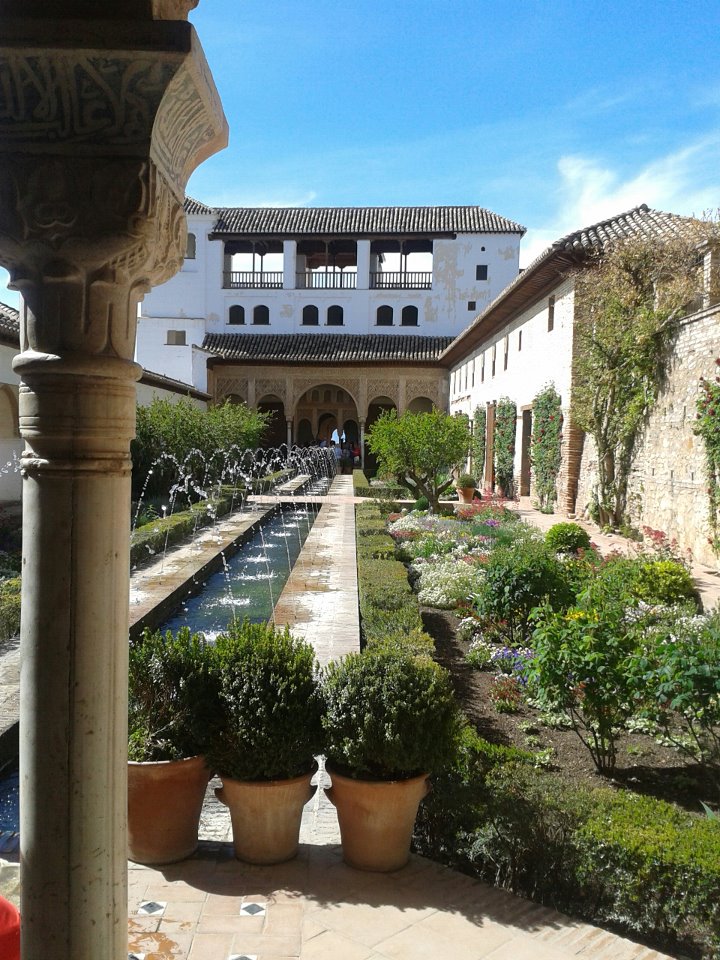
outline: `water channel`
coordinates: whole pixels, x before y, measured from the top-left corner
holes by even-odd
[[[246,618],[254,622],[271,620],[274,608],[319,510],[318,503],[283,503],[274,514],[262,520],[252,537],[231,557],[224,559],[223,569],[209,578],[199,594],[186,600],[180,610],[163,624],[161,629],[174,631],[185,626],[210,638],[225,630],[231,620]],[[327,491],[329,480],[318,480],[303,490],[304,494],[317,496]]]

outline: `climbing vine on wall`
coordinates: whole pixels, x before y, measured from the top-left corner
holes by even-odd
[[[703,441],[705,451],[709,504],[709,520],[711,531],[710,541],[715,553],[720,553],[720,524],[718,515],[720,510],[720,376],[714,380],[700,379],[700,393],[697,400],[697,417],[694,431]],[[720,359],[716,359],[716,364],[720,369]]]
[[[672,235],[630,238],[615,243],[588,260],[575,278],[575,311],[572,416],[575,423],[593,438],[596,450],[598,475],[597,512],[601,525],[620,528],[626,521],[629,480],[638,439],[664,380],[673,341],[680,319],[689,312],[702,289],[703,273],[698,260],[698,245],[718,231],[714,224],[684,219]]]
[[[477,406],[473,415],[473,442],[472,446],[473,464],[477,485],[481,490],[485,464],[486,444],[486,411],[485,407]]]
[[[497,403],[494,435],[495,475],[496,482],[504,496],[513,496],[514,465],[517,411],[515,403],[508,398],[501,398]]]
[[[557,498],[557,479],[561,464],[562,421],[561,399],[554,386],[550,383],[535,396],[533,403],[533,425],[531,443],[531,456],[534,484],[539,508],[550,513]]]

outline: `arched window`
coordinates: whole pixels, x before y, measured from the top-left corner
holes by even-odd
[[[393,308],[388,305],[383,305],[377,308],[376,323],[377,326],[389,326],[393,325]]]
[[[409,305],[402,308],[401,325],[406,326],[418,326],[418,307]]]
[[[245,308],[241,305],[234,305],[230,307],[229,312],[228,323],[231,325],[245,325]]]
[[[307,305],[303,308],[302,315],[302,325],[319,325],[319,314],[318,307],[314,305]]]
[[[269,314],[269,308],[265,305],[256,305],[253,310],[253,325],[269,325],[270,321]]]
[[[196,259],[196,236],[192,233],[187,233],[187,239],[185,255],[185,259]]]
[[[344,322],[343,315],[343,308],[338,305],[333,305],[328,308],[327,315],[327,326],[342,326]]]

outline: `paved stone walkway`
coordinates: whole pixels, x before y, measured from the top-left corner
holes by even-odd
[[[321,665],[360,648],[353,485],[351,476],[336,476],[275,608],[274,617],[276,625],[290,627],[294,634],[311,642]]]

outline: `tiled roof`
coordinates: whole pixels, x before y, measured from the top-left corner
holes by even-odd
[[[398,236],[467,233],[525,233],[524,227],[485,208],[473,206],[449,206],[442,207],[254,208],[218,208],[214,233],[222,235],[230,234],[252,236]]]
[[[140,379],[140,383],[149,386],[159,387],[168,391],[187,396],[188,395],[199,399],[206,400],[210,399],[210,395],[202,391],[197,390],[192,384],[177,380],[155,372],[143,368],[143,373]]]
[[[0,302],[0,335],[6,340],[11,340],[19,345],[19,314],[18,310],[10,306]]]
[[[548,247],[525,268],[499,295],[450,345],[442,355],[442,362],[447,365],[455,364],[495,333],[519,312],[526,309],[573,268],[592,253],[600,253],[613,242],[638,237],[656,237],[682,233],[692,221],[688,218],[652,209],[643,204],[628,211],[563,236]]]
[[[184,200],[184,209],[186,214],[191,215],[211,215],[215,213],[214,209],[188,196]]]
[[[352,334],[207,334],[202,347],[223,359],[239,362],[316,363],[371,362],[434,362],[451,341],[453,337],[439,337],[406,335]]]
[[[615,241],[637,237],[656,237],[680,232],[688,222],[688,218],[652,209],[644,204],[616,216],[568,234],[553,243],[538,259],[542,258],[555,251],[561,250],[575,253],[600,252],[609,244]]]

